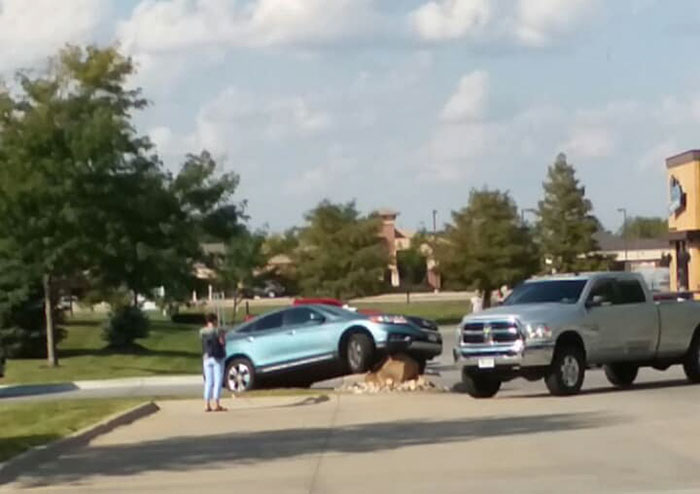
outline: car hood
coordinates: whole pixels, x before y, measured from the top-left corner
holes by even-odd
[[[513,317],[523,322],[538,323],[555,323],[575,316],[579,311],[578,305],[573,304],[551,303],[541,303],[537,304],[528,304],[505,306],[500,306],[483,310],[477,313],[468,315],[463,318],[462,323],[470,321],[476,321],[498,317],[508,318]]]

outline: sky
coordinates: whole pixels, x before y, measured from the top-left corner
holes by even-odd
[[[387,207],[400,212],[398,223],[406,229],[432,228],[432,210],[437,210],[438,225],[450,220],[450,213],[465,206],[471,189],[484,187],[508,190],[521,209],[537,207],[547,169],[560,151],[566,153],[605,227],[614,230],[622,223],[621,207],[630,215],[666,216],[667,195],[664,158],[700,146],[700,64],[695,63],[700,45],[700,1],[686,0],[253,0],[0,0],[0,76],[7,78],[18,68],[39,67],[65,43],[116,43],[138,63],[139,71],[130,83],[143,89],[152,106],[135,117],[138,131],[151,137],[168,167],[176,171],[187,153],[208,149],[227,171],[236,171],[242,180],[235,197],[247,200],[251,226],[277,231],[303,223],[304,214],[325,197],[335,202],[355,200],[361,212]]]

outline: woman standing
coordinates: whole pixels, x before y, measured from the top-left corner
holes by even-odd
[[[200,335],[202,342],[203,362],[204,380],[205,378],[204,388],[205,412],[227,410],[220,403],[220,397],[222,388],[223,376],[223,363],[225,356],[225,342],[223,333],[217,326],[217,316],[209,313],[206,317],[206,326],[200,330]],[[212,410],[211,403],[212,397],[215,402],[215,406]]]

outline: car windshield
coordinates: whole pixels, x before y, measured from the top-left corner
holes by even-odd
[[[554,303],[575,304],[579,299],[586,284],[586,280],[561,280],[530,282],[522,284],[515,288],[511,294],[505,300],[502,305],[515,305],[541,303]]]

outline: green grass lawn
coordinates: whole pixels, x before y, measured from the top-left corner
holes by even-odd
[[[196,374],[201,372],[201,349],[197,325],[175,324],[157,314],[151,314],[151,329],[149,337],[138,341],[139,350],[128,353],[120,353],[105,349],[105,344],[101,337],[101,324],[105,316],[96,314],[78,314],[66,323],[67,336],[59,345],[59,367],[50,369],[42,359],[8,360],[5,378],[0,380],[0,384],[56,383],[83,380],[142,376]],[[359,304],[359,308],[369,308],[385,312],[419,316],[435,320],[441,324],[456,324],[469,309],[468,302],[456,301],[432,302]],[[256,315],[279,307],[251,307],[251,312]]]
[[[0,410],[0,463],[32,447],[50,442],[66,436],[113,414],[137,405],[144,401],[133,399],[101,399],[99,400],[79,400],[27,402],[17,403],[4,403]]]

